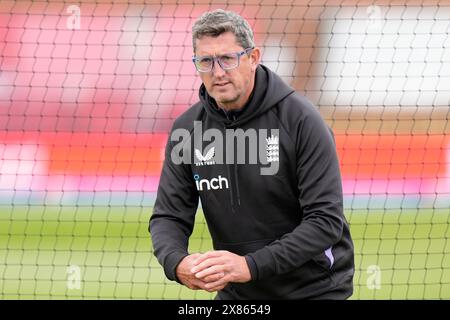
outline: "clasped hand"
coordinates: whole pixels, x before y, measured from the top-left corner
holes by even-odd
[[[177,266],[176,273],[179,281],[189,288],[195,290],[204,290],[211,292],[222,290],[228,283],[233,282],[245,283],[251,280],[251,275],[245,257],[237,255],[228,251],[218,250],[220,251],[210,251],[203,254],[197,253],[186,256]]]

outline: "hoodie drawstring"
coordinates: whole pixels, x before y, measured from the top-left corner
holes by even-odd
[[[237,198],[238,205],[240,206],[240,196],[238,178],[238,173],[236,159],[235,157],[234,162],[234,180],[236,188]],[[237,117],[235,113],[231,113],[231,115],[233,119],[233,121],[236,121],[237,119]],[[230,121],[229,117],[230,113],[228,113],[227,116],[227,117]]]
[[[229,165],[227,165],[226,164],[228,177],[234,181],[230,181],[230,195],[232,211],[233,213],[235,212],[234,203],[233,186],[233,182],[236,190],[237,202],[238,206],[240,206],[241,205],[240,200],[240,194],[238,176],[238,172],[236,160],[236,156],[234,160],[233,158],[234,167],[233,178],[230,171]],[[229,116],[231,115],[232,117],[235,122],[237,118],[235,114],[231,113],[225,113],[228,119],[230,120]],[[226,125],[224,125],[225,130],[227,129]]]
[[[233,187],[231,180],[231,176],[230,172],[229,165],[226,165],[227,170],[227,174],[230,180],[230,192],[231,206],[233,214],[235,212],[234,205]]]
[[[237,165],[238,164],[234,163],[234,176],[236,177],[234,177],[237,195],[237,199],[239,207],[241,205],[240,202],[240,196],[239,185],[238,176]]]

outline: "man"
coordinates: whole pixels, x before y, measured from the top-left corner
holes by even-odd
[[[204,13],[193,26],[194,63],[203,82],[199,91],[200,100],[175,121],[166,149],[166,155],[155,205],[149,228],[152,238],[155,254],[164,268],[166,276],[190,288],[218,292],[216,299],[345,299],[352,295],[354,266],[353,245],[343,211],[342,191],[339,166],[332,134],[314,107],[265,66],[259,64],[261,53],[254,43],[252,30],[243,18],[232,12],[221,10]],[[188,239],[192,232],[199,197],[200,198],[215,250],[204,253],[188,254]],[[197,138],[199,128],[210,133],[199,142]],[[215,147],[209,147],[212,135]],[[256,152],[260,161],[254,161]],[[259,144],[259,152],[254,149]]]

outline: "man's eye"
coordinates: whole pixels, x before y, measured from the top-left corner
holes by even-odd
[[[210,57],[205,57],[203,58],[202,58],[198,61],[202,64],[208,64],[212,62],[212,58]]]
[[[230,55],[224,55],[220,57],[221,61],[225,62],[229,62],[233,60],[234,60],[234,56]]]

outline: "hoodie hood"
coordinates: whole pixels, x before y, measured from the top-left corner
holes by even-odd
[[[265,112],[266,112],[273,107],[279,102],[295,91],[294,89],[290,87],[276,74],[263,65],[259,65],[256,71],[255,86],[247,104],[239,111],[239,116],[231,119],[227,117],[225,112],[218,107],[213,97],[209,95],[203,83],[199,90],[199,96],[203,106],[209,116],[229,127],[235,127],[243,124]]]

